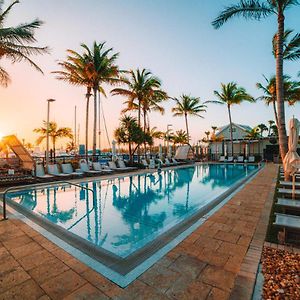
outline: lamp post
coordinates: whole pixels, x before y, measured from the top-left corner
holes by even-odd
[[[55,101],[55,99],[48,99],[47,102],[48,103],[47,106],[47,126],[46,143],[46,163],[45,165],[46,173],[48,173],[49,155],[49,124],[50,108],[50,103]]]

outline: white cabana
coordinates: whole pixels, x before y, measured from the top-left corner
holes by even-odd
[[[180,146],[176,149],[175,158],[175,159],[180,160],[194,159],[194,154],[192,149],[191,146],[187,145],[183,145],[185,146]]]

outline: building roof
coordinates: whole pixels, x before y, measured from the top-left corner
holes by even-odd
[[[250,126],[241,124],[233,123],[232,124],[232,125],[237,127],[246,132],[251,130],[252,128]],[[216,135],[219,135],[226,129],[231,125],[229,124],[226,125],[218,128],[218,133],[217,131]]]

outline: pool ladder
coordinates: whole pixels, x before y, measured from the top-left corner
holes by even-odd
[[[9,219],[7,217],[6,200],[6,196],[8,192],[12,192],[11,191],[20,189],[22,187],[9,187],[2,193],[2,197],[3,207],[2,205],[3,210],[3,214],[2,221]],[[90,191],[94,194],[95,193],[93,189],[83,186],[79,184],[74,183],[67,181],[59,181],[58,184],[67,184],[78,187],[82,189],[84,189]],[[29,187],[36,187],[43,186],[46,184],[40,184],[36,185],[32,185]]]

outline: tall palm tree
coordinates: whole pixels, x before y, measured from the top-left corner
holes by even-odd
[[[58,128],[57,123],[55,122],[49,122],[49,136],[52,141],[54,154],[55,153],[56,147],[56,141],[61,138],[68,138],[72,139],[73,138],[72,129],[68,127],[64,127]],[[43,127],[33,129],[34,132],[39,134],[40,135],[36,141],[37,145],[41,144],[43,140],[47,137],[47,122],[43,120]]]
[[[145,132],[150,125],[147,126],[147,114],[151,111],[158,111],[163,114],[164,113],[164,109],[161,105],[162,102],[168,99],[168,94],[161,89],[161,81],[148,70],[144,69],[138,69],[136,70],[131,70],[127,73],[130,76],[122,78],[122,81],[126,88],[116,88],[111,91],[112,95],[119,95],[124,96],[128,99],[123,103],[127,106],[122,112],[134,111],[134,110],[138,111],[138,125],[141,126],[141,116],[143,112],[144,123],[143,126]]]
[[[285,122],[284,92],[283,87],[283,58],[284,44],[283,46],[284,38],[285,14],[286,10],[295,5],[299,5],[299,0],[240,0],[239,3],[226,7],[212,23],[215,28],[219,28],[226,22],[234,17],[242,16],[247,19],[261,20],[261,19],[274,14],[277,18],[277,27],[278,27],[276,39],[276,88],[277,106],[278,118],[279,140],[279,144],[281,157],[283,160],[287,152],[287,138]]]
[[[200,98],[198,97],[194,97],[184,94],[182,94],[179,99],[175,98],[174,99],[176,102],[176,106],[172,108],[173,116],[184,116],[185,120],[186,130],[188,141],[188,145],[190,140],[189,133],[188,120],[188,116],[196,116],[201,118],[205,118],[201,115],[201,113],[206,112],[206,105],[202,104],[201,105]]]
[[[6,9],[3,9],[4,1],[0,1],[0,59],[4,58],[8,58],[13,62],[26,61],[38,71],[43,73],[39,66],[33,61],[30,57],[34,55],[44,54],[49,52],[49,49],[46,47],[40,47],[32,46],[30,45],[36,42],[35,34],[35,30],[41,27],[43,22],[37,19],[29,23],[23,23],[19,25],[13,27],[11,26],[6,28],[4,23],[14,5],[18,4],[20,1],[15,1],[10,4]],[[10,76],[4,68],[0,67],[0,85],[5,87],[9,84],[10,80]]]
[[[262,123],[258,125],[257,126],[258,130],[259,128],[260,137],[262,138],[263,137],[263,133],[264,131],[268,131],[268,127],[264,124]]]
[[[119,77],[120,72],[118,66],[116,65],[116,61],[120,53],[116,53],[110,54],[113,50],[112,48],[106,49],[105,46],[105,42],[101,43],[98,43],[95,41],[91,49],[85,44],[81,44],[81,46],[85,51],[83,55],[84,59],[89,65],[88,71],[90,75],[91,79],[93,83],[92,88],[94,96],[94,107],[93,142],[93,155],[97,154],[96,153],[97,129],[97,96],[101,97],[100,96],[101,92],[105,97],[106,95],[102,84],[109,84],[113,85],[120,82]]]
[[[174,135],[173,134],[172,138],[174,145],[179,144],[181,145],[188,144],[188,136],[186,132],[187,131],[181,130],[177,131],[176,131]]]
[[[204,132],[206,136],[206,141],[209,141],[210,131],[206,131]]]
[[[295,34],[292,38],[291,35],[293,34],[293,30],[288,29],[284,31],[283,42],[283,59],[286,60],[294,61],[300,59],[300,35],[299,33]],[[277,40],[278,40],[277,36],[277,32],[273,37],[273,42],[272,40],[273,48],[273,54],[276,59]]]
[[[80,54],[74,50],[68,49],[67,51],[68,55],[66,60],[58,63],[58,64],[62,69],[62,71],[55,71],[51,73],[57,74],[57,79],[64,81],[72,85],[86,87],[86,92],[85,96],[86,100],[85,133],[85,139],[86,157],[88,154],[88,136],[89,136],[88,132],[89,124],[89,106],[91,94],[93,83],[92,77],[89,71],[90,63]]]
[[[270,136],[272,127],[275,123],[276,122],[272,120],[268,120],[268,126],[269,124],[268,131],[268,136]]]
[[[257,88],[263,91],[265,95],[258,97],[258,100],[262,100],[268,105],[272,104],[273,106],[274,114],[277,127],[279,123],[277,110],[276,107],[277,92],[276,85],[276,78],[277,77],[273,76],[269,79],[267,79],[264,75],[264,77],[266,81],[266,85],[261,84],[263,83],[258,83],[256,84]],[[286,103],[287,101],[289,105],[294,105],[296,101],[300,101],[300,82],[296,81],[293,81],[290,76],[284,74],[283,78],[283,82],[284,100]]]
[[[232,105],[240,104],[244,101],[253,102],[255,101],[253,97],[249,94],[246,91],[243,87],[239,87],[236,82],[231,82],[227,84],[221,84],[221,90],[220,92],[216,91],[214,91],[215,96],[219,99],[218,100],[212,101],[207,101],[207,103],[213,103],[217,104],[226,105],[227,107],[229,119],[230,127],[231,150],[232,155],[233,153],[233,130],[231,113],[231,109]]]

